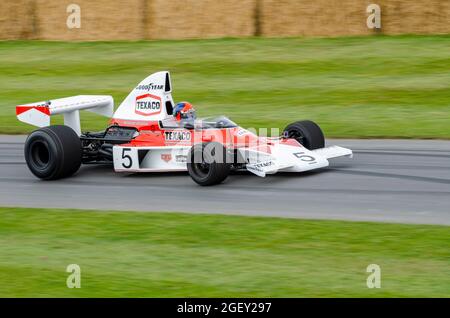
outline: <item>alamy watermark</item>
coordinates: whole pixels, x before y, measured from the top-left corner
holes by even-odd
[[[66,282],[66,286],[69,288],[81,288],[81,269],[79,265],[77,264],[69,264],[66,269],[66,272],[71,274],[67,277]]]
[[[377,264],[371,264],[367,266],[366,271],[368,273],[370,273],[366,281],[367,288],[373,289],[374,288],[381,288],[381,267]]]
[[[77,29],[81,28],[81,7],[77,4],[71,4],[67,6],[66,11],[69,14],[67,18],[66,23],[67,28],[72,29]]]
[[[81,28],[81,8],[79,4],[71,3],[66,8],[66,12],[68,15],[66,21],[66,25],[68,29],[77,29]],[[381,7],[377,4],[369,4],[366,9],[366,11],[369,15],[366,20],[366,24],[369,29],[381,29]]]
[[[371,4],[367,6],[366,11],[366,12],[370,14],[366,20],[366,24],[369,29],[381,29],[381,9],[379,5],[377,4]]]

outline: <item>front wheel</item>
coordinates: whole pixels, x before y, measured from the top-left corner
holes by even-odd
[[[69,127],[60,125],[55,125],[46,127],[33,131],[28,137],[25,143],[25,159],[28,167],[33,174],[40,179],[49,180],[54,180],[70,176],[76,172],[80,167],[81,163],[82,151],[81,142],[74,130]]]
[[[312,121],[305,120],[295,122],[287,126],[284,131],[284,135],[288,138],[293,138],[306,148],[312,150],[322,148],[325,146],[325,140],[324,135],[321,129],[317,124]]]
[[[215,142],[210,142],[208,143],[197,144],[193,146],[189,152],[188,157],[187,169],[193,181],[200,185],[205,186],[215,185],[224,181],[230,173],[231,165],[226,149],[222,144]]]

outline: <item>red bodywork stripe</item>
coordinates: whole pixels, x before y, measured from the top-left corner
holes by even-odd
[[[16,106],[16,115],[19,115],[33,108],[47,115],[50,115],[50,111],[48,107],[46,106]]]

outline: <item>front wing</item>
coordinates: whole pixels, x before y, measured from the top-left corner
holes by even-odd
[[[329,165],[328,159],[345,156],[350,157],[354,156],[350,149],[337,146],[322,148],[311,151],[301,146],[295,146],[278,144],[271,147],[269,153],[250,149],[240,149],[242,155],[247,161],[246,169],[258,176],[264,177],[268,174],[273,174],[279,172],[302,172],[325,167]]]

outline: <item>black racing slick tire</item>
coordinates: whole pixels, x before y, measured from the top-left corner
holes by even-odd
[[[44,180],[55,180],[71,176],[80,168],[82,155],[82,149],[80,139],[73,129],[67,126],[59,125],[45,127],[34,131],[27,137],[24,150],[26,163],[31,172],[37,177]]]
[[[228,176],[230,172],[231,166],[230,160],[225,147],[221,144],[217,142],[211,142],[207,143],[195,144],[190,150],[188,156],[187,169],[193,181],[202,186],[209,186],[218,184],[224,181]]]
[[[284,136],[295,139],[307,149],[312,150],[322,148],[325,146],[325,140],[324,135],[321,129],[317,124],[312,121],[306,120],[302,121],[299,121],[292,123],[285,128],[284,132]]]

